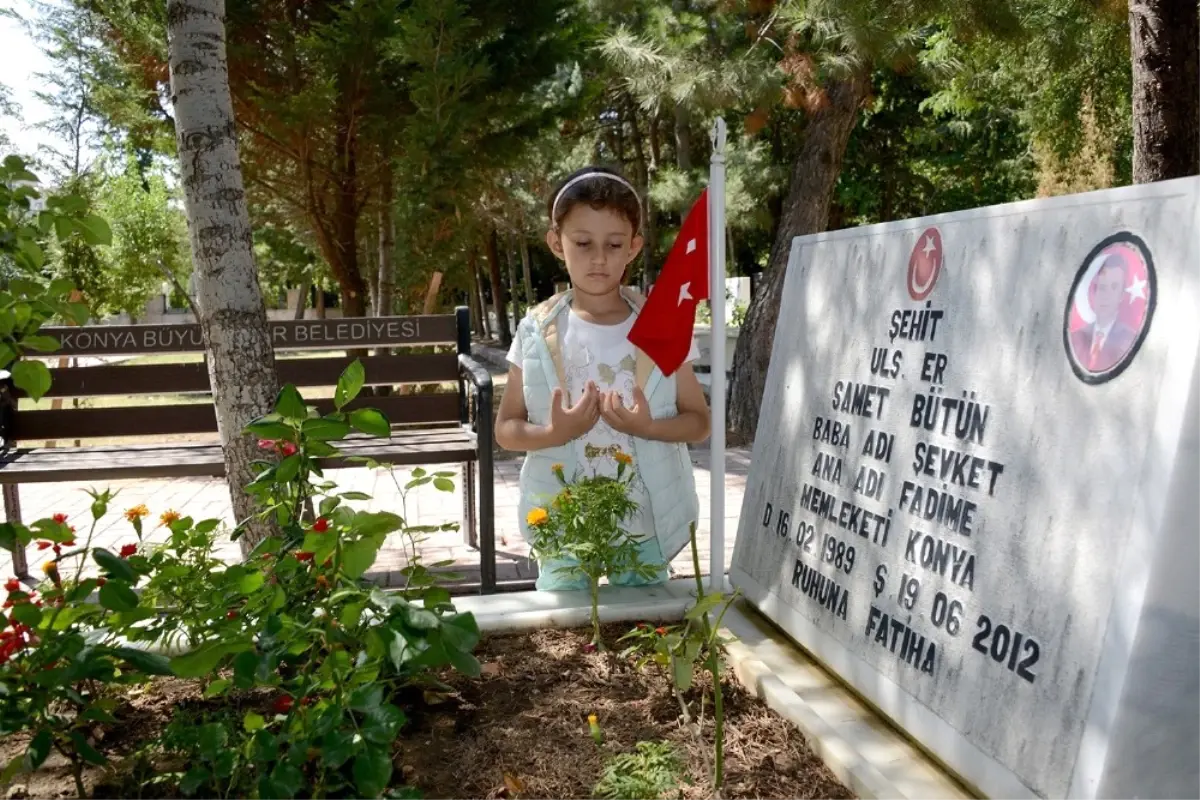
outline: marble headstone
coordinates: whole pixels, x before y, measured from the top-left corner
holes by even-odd
[[[1041,200],[799,238],[793,242],[733,562],[732,580],[760,610],[977,791],[992,797],[1197,797],[1200,683],[1199,575],[1200,463],[1200,178]]]

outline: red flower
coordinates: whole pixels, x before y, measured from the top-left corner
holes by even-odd
[[[319,517],[316,521],[313,526],[312,530],[317,533],[323,533],[329,530],[329,522],[325,517]]]
[[[314,555],[312,552],[299,551],[299,552],[294,553],[295,558],[299,561],[303,562],[312,560]]]
[[[266,439],[259,439],[257,444],[260,449],[267,450],[277,450],[277,443],[274,441]]]
[[[6,582],[4,586],[7,591],[11,593],[19,591],[21,588],[20,582],[14,576]]]
[[[53,543],[49,541],[38,541],[37,546],[38,550],[43,551],[53,546]]]
[[[648,626],[644,623],[637,623],[636,628],[639,630],[643,630],[647,629]]]
[[[97,579],[97,586],[102,587],[107,584],[107,580],[104,576]]]
[[[280,695],[275,701],[273,705],[273,709],[276,713],[285,714],[290,711],[294,704],[294,698],[288,695]]]
[[[67,514],[57,513],[53,515],[53,519],[56,523],[65,524],[68,518]]]
[[[293,455],[297,452],[297,448],[295,444],[286,441],[280,443],[280,451],[285,457]]]
[[[655,629],[655,633],[660,636],[666,635],[667,631],[665,627],[659,627]]]
[[[13,605],[13,601],[11,600],[5,600],[1,607],[5,609],[11,608]]]
[[[137,552],[137,544],[126,544],[121,547],[120,552],[120,557],[125,558],[129,557]]]
[[[76,542],[74,539],[73,539],[63,542],[63,546],[69,547],[74,546],[75,546]]]
[[[231,620],[238,618],[238,611],[231,609],[226,613],[226,618]]]

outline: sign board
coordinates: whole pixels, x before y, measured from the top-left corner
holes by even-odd
[[[268,322],[274,350],[320,350],[427,344],[454,344],[457,338],[455,317],[450,315],[427,316],[273,321]],[[155,325],[61,327],[44,329],[41,333],[54,337],[62,346],[51,355],[76,356],[195,352],[205,350],[199,324],[160,324]]]
[[[734,556],[732,580],[760,610],[979,792],[994,797],[1200,796],[1196,752],[1200,649],[1197,584],[1200,381],[1200,178],[1016,204],[800,238],[793,242]]]

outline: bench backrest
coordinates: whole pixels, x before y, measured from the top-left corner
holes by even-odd
[[[333,401],[318,399],[312,389],[333,386],[352,358],[343,351],[376,348],[397,349],[397,353],[361,357],[368,386],[454,383],[455,390],[361,397],[352,407],[368,405],[385,413],[394,426],[445,424],[464,419],[458,353],[470,353],[469,310],[460,307],[454,315],[277,321],[269,322],[280,384],[295,384],[312,404],[328,413]],[[37,409],[23,408],[16,413],[9,441],[28,442],[213,434],[217,432],[214,409],[206,396],[211,390],[206,362],[187,363],[111,364],[51,368],[52,384],[46,400]],[[62,343],[52,357],[83,357],[169,355],[204,352],[199,324],[52,327],[41,331]],[[98,398],[82,407],[73,407],[75,398]],[[48,408],[52,398],[64,398],[61,409]],[[126,404],[108,407],[117,396]],[[331,351],[329,355],[312,356],[315,351]]]

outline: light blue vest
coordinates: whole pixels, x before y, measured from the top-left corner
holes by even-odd
[[[634,465],[649,495],[655,534],[665,558],[670,561],[688,545],[690,524],[698,523],[699,505],[693,468],[686,444],[667,443],[634,438]],[[558,323],[561,315],[569,311],[572,292],[568,290],[531,309],[519,325],[524,397],[530,423],[547,426],[550,419],[550,402],[552,387],[559,386],[567,393],[567,385],[562,358]],[[528,512],[536,507],[544,507],[561,488],[552,471],[553,464],[562,464],[567,475],[573,475],[578,465],[574,443],[527,453],[520,474],[519,522],[521,533],[528,542],[531,538],[526,523]],[[636,349],[636,382],[646,395],[653,419],[671,418],[678,414],[676,381],[674,376],[666,377],[640,349]],[[630,289],[623,289],[622,294],[635,314],[639,313],[644,299]]]

